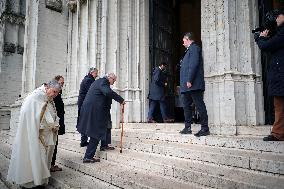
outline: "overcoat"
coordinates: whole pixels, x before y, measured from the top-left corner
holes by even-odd
[[[57,115],[59,118],[59,124],[60,126],[58,131],[58,135],[62,135],[65,134],[65,129],[64,116],[65,112],[64,107],[64,103],[62,99],[62,91],[60,91],[60,93],[54,98],[54,102],[56,107]]]
[[[152,100],[165,100],[165,92],[166,74],[158,67],[154,70],[153,74],[152,79],[150,86],[149,94],[148,98]]]
[[[110,88],[110,84],[107,78],[103,77],[93,82],[89,89],[81,108],[79,123],[77,125],[77,130],[81,133],[98,140],[104,139],[107,129],[109,121],[111,98],[120,103],[124,103],[124,99]]]
[[[81,82],[79,92],[78,100],[77,105],[78,103],[78,109],[80,109],[82,105],[86,95],[91,85],[95,80],[95,78],[90,74],[89,74],[84,77],[84,78]]]
[[[260,49],[271,53],[271,62],[267,73],[268,91],[268,95],[271,96],[284,96],[284,24],[281,24],[283,25],[277,27],[277,31],[275,35],[272,37],[268,39],[264,37],[260,37],[256,38],[256,42]]]
[[[192,43],[187,49],[183,58],[182,58],[180,66],[181,66],[180,71],[180,92],[183,93],[190,91],[196,90],[200,90],[204,91],[205,89],[204,73],[203,64],[202,53],[201,49],[196,43]],[[187,82],[191,82],[192,86],[193,87],[187,88]]]

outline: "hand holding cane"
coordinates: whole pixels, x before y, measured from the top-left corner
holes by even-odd
[[[124,106],[125,102],[124,104],[123,102],[121,112],[122,112],[122,116],[121,121],[122,125],[121,130],[122,128],[121,132],[120,145],[120,149],[121,147],[120,152],[121,154],[122,152],[122,144],[123,134],[124,130],[123,132],[124,117]]]

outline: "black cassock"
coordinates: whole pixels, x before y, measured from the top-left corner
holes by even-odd
[[[87,94],[81,107],[79,122],[77,125],[77,130],[81,133],[93,138],[100,140],[105,138],[106,131],[108,125],[111,99],[113,99],[121,104],[125,100],[110,88],[110,84],[107,78],[103,77],[93,82],[89,89]]]

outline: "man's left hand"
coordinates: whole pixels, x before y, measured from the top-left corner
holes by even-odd
[[[269,30],[265,29],[267,30],[262,31],[260,34],[261,37],[267,37],[269,32]]]
[[[192,86],[191,82],[187,82],[187,88],[191,88]]]

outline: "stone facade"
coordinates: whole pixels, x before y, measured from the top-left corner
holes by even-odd
[[[257,1],[226,1],[218,0],[213,2],[209,0],[202,0],[202,37],[205,67],[206,87],[205,99],[207,105],[210,124],[226,126],[243,125],[259,125],[264,124],[264,115],[260,57],[260,53],[255,44],[252,36],[249,31],[258,25],[257,5]]]
[[[79,88],[80,83],[90,66],[98,67],[100,76],[108,72],[113,72],[117,74],[118,78],[118,82],[114,85],[114,89],[127,100],[125,119],[126,122],[138,122],[145,121],[147,110],[147,100],[149,76],[148,59],[148,50],[147,46],[148,42],[148,1],[137,1],[117,0],[109,1],[95,0],[83,2],[76,4],[76,11],[71,7],[72,14],[69,17],[69,39],[68,43],[70,48],[68,53],[66,94],[67,98],[66,102],[67,108],[76,109],[76,105]],[[119,124],[119,105],[113,102],[112,113],[112,118],[114,123]],[[70,111],[71,114],[65,117],[74,115],[74,112]],[[75,115],[73,120],[77,119]]]
[[[44,82],[50,79],[55,73],[53,68],[57,68],[56,74],[61,74],[65,76],[66,84],[64,91],[64,99],[66,107],[66,121],[67,129],[74,130],[77,117],[77,100],[80,83],[90,66],[98,67],[100,76],[112,71],[118,75],[118,82],[114,85],[114,89],[127,100],[124,122],[145,122],[148,110],[148,102],[147,98],[149,87],[150,68],[149,63],[149,1],[145,0],[130,1],[126,0],[95,0],[77,1],[73,0],[65,1],[43,1],[27,3],[27,11],[25,45],[22,80],[22,92],[23,96]],[[218,134],[237,134],[237,126],[252,126],[264,124],[264,115],[260,57],[260,53],[254,43],[252,35],[248,31],[258,25],[257,1],[243,1],[201,0],[201,37],[202,41],[205,67],[206,86],[205,99],[209,116],[209,124],[218,128]],[[120,112],[118,103],[113,103],[111,112],[114,126],[119,127]],[[16,111],[22,100],[20,100],[12,107]],[[62,12],[58,9],[54,11],[54,7],[58,7],[62,3]],[[16,121],[12,117],[11,126]]]
[[[15,102],[15,101],[19,96],[21,92],[21,83],[22,81],[20,75],[22,71],[22,62],[23,56],[24,38],[25,16],[25,1],[13,0],[4,0],[0,2],[0,81],[1,79],[0,88],[1,93],[0,96],[0,107],[9,105]]]
[[[2,0],[0,3],[0,82],[1,80],[0,87],[0,129],[9,129],[10,114],[10,110],[8,106],[13,103],[19,96],[21,92],[21,85],[22,81],[20,75],[22,71],[22,63],[24,47],[24,38],[25,16],[25,0]]]

